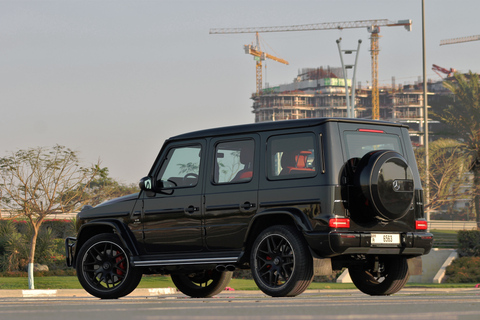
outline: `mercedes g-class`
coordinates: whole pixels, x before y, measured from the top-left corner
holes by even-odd
[[[433,237],[427,230],[427,222],[424,217],[422,188],[407,127],[395,123],[356,119],[334,118],[317,118],[250,124],[213,129],[179,135],[166,140],[147,176],[141,180],[139,193],[108,201],[95,207],[85,206],[77,217],[78,235],[66,239],[67,264],[76,268],[78,279],[87,292],[99,298],[116,298],[127,295],[136,288],[143,274],[168,274],[181,292],[192,297],[211,297],[225,288],[235,269],[250,269],[257,285],[265,294],[276,297],[300,295],[309,285],[315,274],[331,274],[333,270],[348,269],[352,280],[359,290],[370,295],[389,295],[401,290],[411,274],[421,274],[421,256],[428,253],[432,247]]]

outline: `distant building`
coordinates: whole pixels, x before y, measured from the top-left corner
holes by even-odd
[[[341,68],[322,68],[302,69],[292,83],[280,85],[263,89],[262,94],[252,94],[253,104],[252,108],[255,115],[255,122],[272,121],[320,117],[347,117],[345,94],[345,82]],[[392,86],[379,88],[380,114],[380,119],[409,125],[413,144],[421,144],[423,116],[423,83],[408,85],[395,85],[392,80]],[[364,88],[359,84],[356,89],[355,100],[355,117],[360,118],[371,118],[372,114],[371,93],[371,88]],[[429,98],[439,92],[445,93],[440,81],[439,83],[429,83]],[[351,94],[351,81],[347,80],[350,94]],[[429,131],[434,130],[430,126]],[[428,122],[433,124],[433,120]]]

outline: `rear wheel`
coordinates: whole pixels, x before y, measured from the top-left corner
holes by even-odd
[[[77,276],[83,288],[92,295],[104,299],[113,299],[125,296],[132,292],[136,288],[140,281],[142,276],[141,272],[130,264],[128,256],[118,236],[111,234],[99,234],[86,241],[79,251],[76,266]]]
[[[205,270],[184,274],[172,274],[171,277],[174,284],[183,294],[196,298],[202,298],[211,297],[221,292],[228,284],[231,279],[233,272],[221,272],[214,270]]]
[[[380,256],[370,260],[364,264],[352,266],[348,268],[351,279],[357,288],[364,293],[371,295],[390,295],[395,293],[402,289],[409,278],[407,261],[405,257]]]
[[[308,246],[300,233],[295,227],[283,226],[273,226],[265,230],[258,236],[253,245],[251,255],[251,267],[253,277],[257,285],[264,293],[273,297],[295,296],[301,294],[309,285],[313,279],[313,260],[308,248]]]

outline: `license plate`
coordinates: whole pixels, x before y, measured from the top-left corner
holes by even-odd
[[[400,244],[400,234],[380,234],[376,233],[378,234],[371,234],[371,245],[396,245]]]

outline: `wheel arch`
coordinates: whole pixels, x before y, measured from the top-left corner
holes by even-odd
[[[135,245],[135,239],[133,235],[126,225],[120,221],[107,219],[103,220],[96,220],[88,222],[82,225],[79,230],[77,234],[77,239],[75,245],[75,253],[73,261],[74,266],[76,262],[77,254],[76,254],[86,241],[93,236],[103,233],[107,233],[116,234],[130,255],[138,255],[138,251]]]
[[[295,226],[299,231],[303,232],[311,229],[311,223],[299,209],[295,208],[290,208],[281,210],[275,209],[265,210],[255,215],[252,220],[248,229],[245,240],[244,253],[242,257],[242,262],[249,262],[251,247],[257,236],[265,229],[274,225],[288,225]]]

